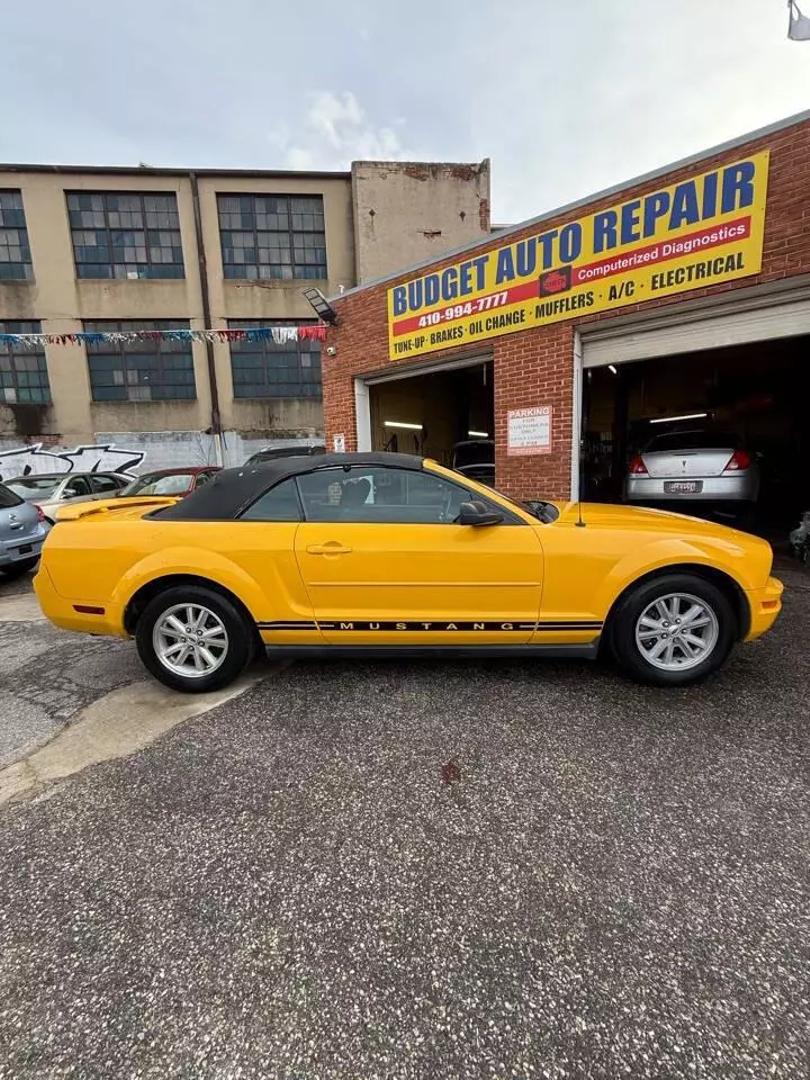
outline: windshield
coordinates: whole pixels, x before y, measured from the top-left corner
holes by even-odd
[[[21,498],[25,500],[44,500],[53,495],[63,478],[62,476],[30,475],[30,476],[14,478],[6,482],[6,486]]]
[[[171,496],[186,493],[192,486],[194,477],[192,473],[162,474],[153,474],[146,474],[124,488],[120,493],[122,497],[137,495]]]
[[[559,516],[559,509],[551,503],[543,500],[524,500],[516,499],[494,487],[491,489],[510,502],[520,507],[538,520],[545,524],[549,524],[556,520]]]

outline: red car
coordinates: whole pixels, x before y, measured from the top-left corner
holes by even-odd
[[[143,474],[118,492],[118,497],[149,496],[170,496],[183,498],[210,480],[220,469],[215,466],[194,466],[196,467],[162,469]]]

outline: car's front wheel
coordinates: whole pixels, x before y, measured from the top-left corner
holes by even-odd
[[[137,648],[143,663],[158,680],[173,689],[190,693],[200,693],[221,688],[232,682],[244,669],[253,654],[253,637],[241,611],[229,598],[213,590],[200,586],[189,585],[170,588],[150,600],[138,621],[136,631]]]
[[[641,583],[624,596],[612,616],[609,628],[609,640],[612,652],[621,666],[637,680],[658,685],[683,685],[699,681],[718,669],[727,657],[737,636],[737,622],[733,608],[723,591],[711,582],[692,574],[670,574]]]

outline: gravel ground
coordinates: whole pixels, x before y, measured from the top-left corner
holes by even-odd
[[[807,747],[810,575],[793,572],[779,628],[759,644],[738,649],[723,672],[701,688],[663,692],[630,684],[605,668],[583,664],[295,664],[129,760],[103,765],[0,817],[0,1076],[328,1080],[575,1077],[805,1078],[808,1074],[810,917]]]

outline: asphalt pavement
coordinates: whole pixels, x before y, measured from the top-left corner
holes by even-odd
[[[775,632],[755,645],[738,648],[724,671],[701,687],[671,691],[637,687],[606,667],[584,663],[299,663],[274,671],[235,700],[186,723],[133,757],[96,766],[30,800],[0,810],[0,1077],[352,1080],[579,1078],[805,1078],[810,1044],[810,808],[807,765],[810,573],[788,570],[786,608]],[[86,642],[71,663],[91,665],[80,679],[60,662],[60,677],[77,697],[94,681],[128,678],[133,649],[124,642]]]
[[[143,670],[129,642],[61,632],[42,619],[32,591],[32,575],[10,580],[0,575],[0,766],[19,759],[27,752],[47,742],[60,732],[81,709],[109,692],[143,678]]]

